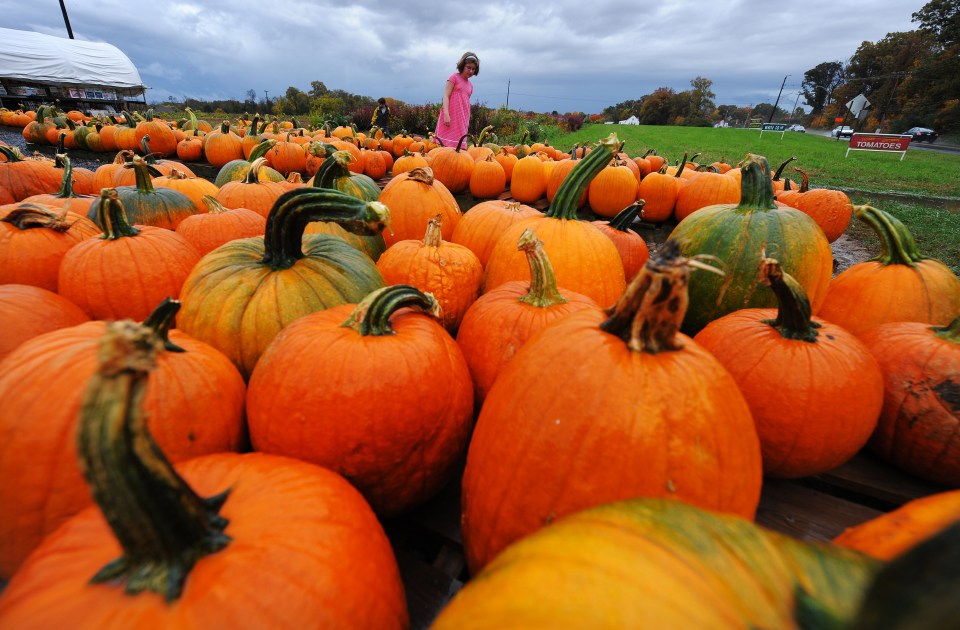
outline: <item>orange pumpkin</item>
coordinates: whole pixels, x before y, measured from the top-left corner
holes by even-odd
[[[168,188],[180,192],[189,198],[199,212],[203,212],[205,205],[202,197],[215,195],[219,190],[218,186],[206,179],[201,177],[189,176],[174,167],[169,175],[164,175],[156,178],[151,182],[155,187]]]
[[[262,215],[245,208],[228,209],[210,195],[206,195],[201,199],[209,211],[188,217],[177,226],[176,232],[192,244],[201,256],[226,243],[238,239],[264,235],[266,220]]]
[[[90,319],[80,308],[65,298],[49,290],[30,285],[20,284],[0,284],[0,309],[3,313],[4,324],[0,334],[0,362],[16,348],[24,342],[47,332],[80,324]]]
[[[588,187],[588,204],[595,214],[607,218],[612,218],[637,200],[638,188],[638,180],[624,160],[614,159],[591,181]]]
[[[568,313],[598,306],[593,300],[583,295],[558,288],[550,261],[533,231],[527,229],[520,238],[517,246],[526,254],[530,267],[531,281],[514,281],[502,284],[481,296],[467,310],[456,335],[457,343],[467,360],[474,383],[475,399],[478,405],[485,399],[497,376],[528,340],[554,320]]]
[[[546,175],[543,161],[535,155],[527,155],[518,161],[514,168],[510,188],[511,198],[521,203],[533,203],[545,196],[546,190]]]
[[[251,163],[242,179],[224,183],[216,193],[215,198],[223,205],[228,208],[247,208],[267,217],[274,203],[287,190],[277,181],[271,181],[260,176],[261,169],[266,168],[266,159],[260,156]]]
[[[659,170],[650,172],[647,176],[642,179],[638,187],[637,198],[644,202],[642,217],[646,221],[659,224],[669,219],[673,216],[681,181],[678,175],[669,175]]]
[[[0,206],[20,201],[32,195],[58,192],[62,183],[62,175],[54,166],[53,161],[45,157],[36,157],[26,158],[16,147],[0,147],[0,153],[7,159],[0,163]]]
[[[469,189],[472,196],[477,199],[492,199],[498,197],[504,192],[506,185],[506,174],[500,163],[493,159],[493,154],[492,153],[476,161],[469,182]]]
[[[893,322],[880,325],[861,333],[861,339],[877,360],[883,374],[884,388],[883,407],[876,429],[869,443],[870,449],[899,468],[924,479],[953,488],[960,488],[960,444],[955,437],[960,427],[960,404],[957,400],[956,390],[960,379],[960,310],[951,324],[942,327],[916,322]]]
[[[429,221],[423,240],[407,240],[396,242],[381,255],[377,262],[377,267],[389,285],[404,284],[413,286],[422,291],[431,293],[438,301],[442,309],[442,323],[447,330],[455,332],[467,309],[478,297],[483,274],[483,267],[476,255],[468,248],[459,244],[443,240],[441,234],[442,217],[438,215]]]
[[[461,147],[468,136],[464,135],[460,140],[457,147],[441,147],[437,149],[430,164],[436,180],[440,182],[454,195],[468,190],[472,173],[475,167],[475,161],[466,150]]]
[[[64,520],[92,503],[75,460],[77,417],[82,405],[84,385],[96,371],[98,342],[109,325],[105,321],[93,321],[49,332],[24,342],[9,355],[0,370],[0,390],[3,394],[5,413],[0,415],[0,470],[5,481],[0,486],[0,500],[6,516],[0,520],[0,574],[8,578],[29,553]],[[244,412],[245,384],[237,371],[221,353],[177,330],[169,330],[179,307],[177,303],[164,301],[143,326],[147,334],[170,349],[159,353],[158,367],[150,377],[152,386],[143,402],[154,435],[172,460],[179,461],[204,454],[239,450],[245,443]],[[46,380],[42,397],[21,386],[24,372]],[[24,457],[35,465],[24,466]]]
[[[144,142],[145,154],[149,153],[159,158],[176,154],[177,139],[171,126],[165,121],[154,118],[153,109],[147,109],[144,120],[137,123],[135,129],[135,135],[138,145]]]
[[[882,252],[873,259],[855,264],[838,274],[829,284],[829,290],[818,315],[858,335],[875,326],[893,321],[912,321],[946,326],[960,311],[960,279],[941,261],[923,256],[908,229],[891,214],[869,206],[855,206],[853,210],[855,216],[874,230],[882,246]]]
[[[489,255],[500,236],[513,224],[525,218],[541,216],[536,209],[513,201],[503,200],[488,200],[475,205],[460,219],[450,238],[451,242],[466,246],[475,253],[482,265],[486,265]]]
[[[139,404],[158,383],[147,374],[157,361],[158,347],[127,322],[110,325],[99,350],[103,357],[97,373],[86,388],[77,441],[80,460],[98,506],[84,511],[47,539],[10,582],[0,603],[0,625],[7,627],[61,627],[114,629],[134,627],[178,628],[208,624],[239,629],[316,626],[404,629],[408,622],[402,583],[388,540],[365,500],[341,477],[322,468],[284,458],[258,454],[218,454],[194,459],[174,469],[153,441]],[[293,571],[263,571],[264,563],[272,561]],[[350,564],[353,580],[342,581],[342,569]]]
[[[74,191],[73,170],[70,158],[62,155],[61,160],[63,164],[63,179],[60,191],[55,194],[43,194],[33,195],[22,200],[27,203],[34,203],[59,208],[82,216],[86,216],[92,203],[99,197],[91,195],[84,195],[78,194]]]
[[[383,234],[387,247],[402,240],[415,240],[424,238],[429,220],[438,214],[442,215],[442,237],[449,241],[462,214],[455,198],[443,183],[436,179],[431,168],[418,168],[394,177],[382,190],[379,201],[391,209],[391,225]]]
[[[594,505],[635,496],[672,497],[710,509],[752,517],[759,501],[762,474],[759,443],[749,408],[729,373],[709,352],[677,331],[687,306],[686,294],[689,266],[672,240],[662,245],[611,310],[585,309],[556,320],[531,339],[499,374],[483,404],[471,442],[463,478],[462,519],[464,546],[471,571],[475,573],[508,545],[560,517]]]
[[[608,221],[599,220],[594,222],[595,226],[613,242],[620,256],[624,270],[626,282],[629,283],[639,272],[649,258],[649,249],[644,238],[631,227],[638,214],[642,211],[643,202],[639,202],[626,207],[612,219]]]
[[[254,449],[298,458],[328,467],[346,476],[365,496],[378,514],[386,516],[405,511],[431,498],[450,477],[464,451],[472,424],[473,400],[469,370],[459,348],[439,324],[439,303],[411,286],[399,285],[374,291],[357,305],[343,305],[305,316],[284,329],[264,353],[250,378],[247,415]],[[344,395],[348,381],[366,393],[359,399]],[[325,351],[336,346],[335,354]]]
[[[878,364],[867,348],[851,333],[825,320],[811,317],[809,302],[801,286],[772,259],[763,259],[760,269],[761,282],[772,289],[778,300],[778,309],[751,308],[738,310],[712,321],[693,338],[711,352],[730,372],[749,405],[759,434],[765,475],[782,478],[797,478],[824,473],[848,461],[864,446],[876,426],[883,400],[883,379]]]
[[[741,191],[740,183],[733,178],[716,172],[706,171],[701,171],[689,180],[686,185],[679,188],[674,209],[674,215],[677,221],[681,221],[691,213],[701,208],[718,204],[730,203],[737,204],[740,200]]]
[[[206,161],[215,168],[220,168],[234,160],[244,159],[244,155],[241,138],[233,132],[228,121],[223,121],[219,129],[210,132],[203,136],[203,151]]]

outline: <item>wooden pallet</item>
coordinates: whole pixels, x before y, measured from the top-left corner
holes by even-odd
[[[896,508],[911,500],[947,490],[942,487],[902,473],[865,451],[834,471],[798,480],[765,479],[756,518],[758,525],[804,540],[829,541],[849,527],[859,524]],[[405,516],[385,523],[386,530],[393,544],[406,589],[412,630],[426,629],[443,607],[469,579],[459,525],[460,501],[458,483],[452,483],[430,502]]]

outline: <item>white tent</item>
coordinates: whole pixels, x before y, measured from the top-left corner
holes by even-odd
[[[38,83],[134,89],[141,91],[144,87],[137,69],[127,56],[116,47],[108,43],[85,41],[58,37],[32,32],[0,28],[0,77]]]

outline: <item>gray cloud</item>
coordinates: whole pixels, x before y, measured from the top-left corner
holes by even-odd
[[[478,3],[452,12],[425,0],[407,2],[260,0],[154,1],[145,6],[113,0],[65,1],[76,38],[111,42],[131,58],[149,88],[148,99],[183,98],[243,98],[249,89],[279,95],[291,86],[307,91],[312,80],[321,80],[330,88],[376,97],[384,94],[412,103],[439,102],[444,82],[463,50],[475,50],[482,59],[482,72],[475,80],[474,100],[495,108],[507,102],[517,109],[598,112],[610,105],[647,94],[661,86],[683,91],[697,75],[712,80],[717,104],[750,105],[775,99],[784,76],[788,75],[781,104],[792,105],[805,71],[824,61],[847,60],[863,41],[877,41],[889,33],[914,29],[909,16],[925,4],[924,0],[874,0],[868,10],[851,0],[816,0],[780,7],[756,0],[732,0],[722,3],[675,0],[657,5],[619,0],[556,0],[541,4],[502,0]],[[5,27],[66,36],[65,26],[55,1],[0,0]]]

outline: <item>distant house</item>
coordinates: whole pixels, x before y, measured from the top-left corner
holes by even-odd
[[[639,119],[635,115],[631,115],[630,117],[624,120],[620,120],[618,124],[625,125],[639,125]]]

